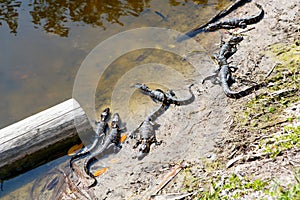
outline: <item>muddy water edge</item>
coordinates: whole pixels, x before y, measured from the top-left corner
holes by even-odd
[[[65,1],[46,2],[38,1],[28,3],[17,1],[6,1],[0,4],[2,11],[8,13],[1,15],[0,38],[1,38],[0,69],[1,112],[0,121],[0,127],[4,127],[23,118],[47,108],[71,97],[73,82],[77,71],[83,59],[98,43],[115,34],[125,30],[147,26],[162,27],[184,32],[202,23],[231,2],[230,1],[171,1],[167,2],[153,1],[127,1],[123,2],[115,1],[106,4],[102,7],[96,6],[102,3],[97,1],[89,4],[83,2],[69,3]],[[46,181],[44,190],[55,191],[55,187],[60,185],[61,180],[57,177],[49,178],[40,178],[41,174],[49,175],[48,171],[64,163],[66,159],[60,159],[48,168],[38,168],[30,174],[30,178],[24,178],[26,174],[4,183],[4,191],[0,192],[1,199],[29,199],[33,184],[38,177],[41,181]],[[131,53],[127,58],[122,58],[114,64],[131,65],[135,62],[153,62],[152,57],[159,53],[146,50]],[[200,44],[210,53],[219,35],[215,33],[213,41],[211,37],[203,37]],[[100,86],[96,96],[96,101],[109,104],[110,93],[106,94]],[[171,55],[166,55],[161,58],[167,62],[178,59]],[[137,109],[133,99],[130,104],[132,111]],[[113,70],[109,76],[115,77]],[[172,120],[170,116],[164,120]],[[23,182],[17,186],[15,182]],[[177,130],[176,131],[182,131],[182,127]],[[114,77],[110,80],[115,82]],[[180,69],[184,73],[184,68]],[[91,14],[92,9],[95,13]],[[100,105],[97,110],[101,109]]]

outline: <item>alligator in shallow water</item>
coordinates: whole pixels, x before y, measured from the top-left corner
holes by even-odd
[[[137,83],[133,86],[136,88],[140,89],[141,92],[151,97],[155,102],[158,101],[164,103],[162,104],[168,107],[171,103],[172,104],[179,106],[186,105],[191,103],[194,101],[195,97],[191,89],[191,88],[193,85],[192,83],[189,87],[189,91],[191,95],[192,96],[186,99],[178,99],[175,95],[175,93],[171,90],[167,91],[169,92],[164,92],[163,90],[159,89],[154,90],[150,89],[147,85],[138,83]]]
[[[96,122],[96,126],[95,130],[96,136],[95,134],[94,139],[92,145],[88,147],[86,147],[71,158],[69,164],[70,164],[70,168],[74,171],[73,165],[73,161],[79,158],[81,158],[87,155],[98,146],[101,144],[103,136],[107,135],[106,134],[106,131],[108,127],[108,125],[106,121],[109,115],[110,110],[109,108],[105,108],[101,114],[100,117],[100,121]]]
[[[235,18],[229,19],[222,21],[218,21],[211,23],[206,24],[206,25],[192,30],[178,37],[177,40],[179,42],[190,38],[193,37],[202,32],[211,32],[215,31],[219,29],[223,29],[246,28],[248,24],[249,25],[257,23],[264,18],[264,10],[260,4],[255,3],[255,4],[260,10],[261,11],[257,14],[249,17],[241,18]]]
[[[84,164],[84,169],[87,174],[92,178],[94,179],[94,181],[89,187],[89,188],[93,187],[97,185],[97,180],[94,174],[90,171],[90,167],[93,162],[97,160],[97,157],[104,153],[106,150],[111,148],[111,147],[115,148],[116,146],[118,151],[119,150],[122,148],[120,141],[121,135],[121,133],[124,128],[120,129],[120,117],[118,113],[115,113],[112,118],[111,127],[110,133],[107,136],[102,146],[99,150],[92,153],[88,157],[85,161]]]

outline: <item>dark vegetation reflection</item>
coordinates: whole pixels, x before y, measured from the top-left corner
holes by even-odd
[[[69,33],[68,22],[80,22],[91,25],[101,27],[105,30],[105,22],[112,24],[116,23],[120,25],[124,25],[118,20],[122,16],[130,16],[128,15],[138,17],[145,7],[149,7],[150,0],[139,1],[133,0],[121,1],[123,0],[78,0],[74,1],[62,0],[52,1],[54,0],[36,0],[26,5],[29,6],[29,12],[32,18],[32,22],[35,28],[41,28],[48,32],[56,34],[60,36],[67,37]],[[0,0],[0,25],[1,27],[3,22],[6,22],[10,29],[11,33],[17,34],[19,12],[18,11],[22,3],[21,1],[7,0],[6,1]]]
[[[130,0],[126,1],[116,0],[87,0],[66,1],[36,0],[31,6],[33,11],[30,11],[35,27],[42,27],[45,31],[57,34],[58,35],[66,37],[69,33],[68,22],[83,22],[83,23],[101,27],[105,30],[105,22],[112,24],[116,23],[120,25],[124,25],[118,20],[122,16],[129,16],[127,15],[138,16],[142,12],[144,7],[148,5],[150,0],[142,1]]]
[[[18,1],[10,0],[12,1],[6,0],[1,0],[0,3],[0,26],[2,26],[2,23],[5,21],[9,27],[12,34],[13,33],[17,33],[18,23],[18,17],[19,15],[18,10],[20,7],[22,2]]]
[[[70,29],[68,23],[73,22],[88,24],[94,26],[102,27],[104,30],[106,27],[105,23],[124,25],[120,20],[120,16],[132,16],[137,17],[148,8],[150,7],[150,0],[106,0],[51,0],[34,0],[23,6],[29,6],[29,13],[32,18],[32,22],[35,28],[41,28],[48,32],[64,37],[68,37]],[[2,26],[3,22],[6,22],[10,29],[10,33],[17,34],[19,11],[21,6],[24,2],[12,0],[0,0],[0,26]],[[188,2],[188,0],[181,1],[169,0],[169,6],[176,6],[184,4]],[[203,5],[207,4],[208,0],[193,0],[194,3]]]

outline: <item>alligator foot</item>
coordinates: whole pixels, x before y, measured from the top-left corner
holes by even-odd
[[[89,189],[96,186],[98,182],[96,179],[96,177],[93,177],[94,181],[91,185],[88,186],[88,190]]]

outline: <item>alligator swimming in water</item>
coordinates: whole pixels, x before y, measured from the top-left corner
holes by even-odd
[[[90,167],[93,162],[97,160],[97,157],[101,155],[104,151],[112,147],[117,147],[119,151],[122,147],[120,142],[121,134],[121,133],[124,128],[120,129],[120,117],[118,113],[115,113],[112,118],[111,127],[110,133],[107,136],[102,146],[99,150],[94,152],[90,155],[88,157],[85,161],[84,164],[84,169],[87,174],[92,178],[94,179],[94,182],[87,188],[89,188],[93,187],[97,185],[97,180],[93,173],[90,171]]]
[[[169,92],[164,92],[163,90],[159,89],[154,90],[150,89],[147,85],[138,83],[137,83],[133,86],[136,88],[140,89],[141,92],[151,97],[155,102],[158,101],[164,103],[162,104],[168,107],[171,103],[172,104],[179,106],[186,105],[191,103],[194,101],[195,97],[191,89],[191,88],[193,85],[192,83],[189,87],[189,91],[191,95],[192,96],[186,99],[177,99],[174,92],[171,90],[167,91]]]
[[[177,41],[180,42],[182,41],[190,38],[193,37],[202,32],[211,32],[215,31],[219,29],[223,29],[246,28],[248,24],[249,25],[257,23],[264,18],[264,10],[260,4],[255,3],[255,4],[260,10],[261,11],[257,14],[249,17],[241,18],[235,18],[229,19],[222,21],[218,21],[211,23],[205,25],[198,28],[192,30],[181,36],[177,38]]]
[[[96,126],[95,131],[96,135],[94,136],[94,140],[91,146],[87,147],[86,147],[81,151],[75,155],[70,159],[70,168],[74,171],[73,165],[73,161],[76,159],[81,158],[87,155],[101,143],[102,139],[102,137],[106,135],[106,130],[107,132],[108,125],[106,121],[109,115],[110,110],[109,108],[105,108],[101,114],[100,117],[100,121],[96,122]]]

